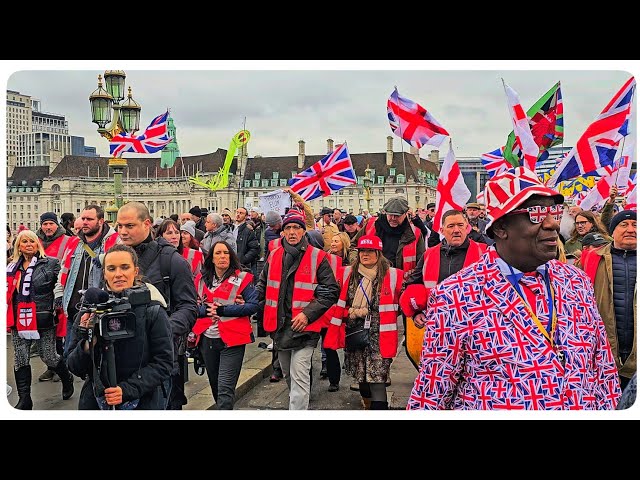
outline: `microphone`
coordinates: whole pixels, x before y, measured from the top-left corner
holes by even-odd
[[[110,298],[108,292],[95,287],[91,287],[84,291],[84,304],[95,305],[107,302]]]

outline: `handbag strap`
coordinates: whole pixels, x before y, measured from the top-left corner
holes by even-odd
[[[367,301],[368,310],[370,309],[370,305],[371,303],[362,285],[365,278],[364,276],[360,281],[359,286],[359,287],[362,291],[366,301]],[[364,325],[364,329],[369,329],[370,327],[371,319],[371,315],[372,314],[368,313],[365,318]]]

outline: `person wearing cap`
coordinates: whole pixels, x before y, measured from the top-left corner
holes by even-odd
[[[397,353],[399,302],[403,271],[393,268],[383,254],[383,244],[381,239],[374,235],[363,235],[358,239],[357,256],[353,264],[344,268],[342,275],[340,297],[336,307],[325,338],[325,346],[334,349],[344,348],[345,373],[352,375],[358,384],[365,409],[378,410],[388,410],[386,384],[389,379],[391,362]],[[350,347],[347,332],[363,328],[368,330],[368,340],[365,345]]]
[[[324,315],[338,300],[340,290],[324,251],[309,245],[305,235],[306,226],[304,213],[292,208],[285,216],[282,222],[284,234],[281,244],[270,253],[256,286],[260,302],[264,305],[263,316],[263,327],[268,332],[273,332],[274,347],[278,349],[278,357],[289,388],[289,410],[307,410],[309,405],[311,377],[311,362],[314,350],[318,343],[321,328],[327,326],[328,318]]]
[[[324,249],[327,253],[330,249],[331,241],[334,235],[340,232],[337,225],[333,221],[333,214],[334,210],[328,207],[323,207],[320,213],[321,219],[317,223],[316,227],[321,233],[323,237],[324,243]]]
[[[484,234],[488,221],[479,217],[482,211],[482,205],[476,202],[472,202],[467,204],[465,210],[468,219],[472,229],[480,233]]]
[[[428,248],[420,259],[415,269],[411,271],[405,282],[406,286],[417,284],[423,284],[426,289],[426,296],[438,284],[455,273],[477,261],[486,251],[488,245],[471,240],[468,235],[469,230],[468,220],[462,211],[451,209],[444,213],[441,220],[441,232],[444,237],[443,241],[435,246]],[[416,309],[407,316],[412,318],[413,323],[409,323],[405,332],[407,355],[417,369],[418,367],[422,343],[425,316],[423,312]]]
[[[228,208],[224,208],[221,213],[223,220],[224,225],[228,230],[232,232],[233,230],[232,213],[230,209]]]
[[[443,281],[432,290],[426,311],[424,342],[419,372],[409,398],[407,409],[451,409],[470,410],[521,409],[532,410],[615,409],[620,393],[620,386],[614,360],[603,321],[592,299],[594,294],[590,280],[579,268],[556,261],[559,224],[564,196],[542,184],[535,173],[523,167],[514,167],[494,176],[485,186],[488,224],[485,231],[496,241],[479,260]]]
[[[73,234],[69,234],[65,228],[60,223],[57,216],[54,212],[45,212],[40,217],[41,228],[37,230],[36,234],[47,256],[56,258],[63,265],[65,252],[68,248],[72,248],[77,239]],[[60,311],[56,315],[56,350],[59,355],[64,355],[64,339],[66,335],[66,318],[59,308],[56,308]],[[48,367],[46,371],[39,376],[39,381],[58,380],[52,367]]]
[[[356,248],[360,237],[364,235],[370,236],[374,235],[382,239],[383,249],[383,254],[389,261],[392,267],[402,269],[406,275],[416,266],[417,260],[425,253],[425,243],[421,231],[411,223],[407,216],[409,206],[405,197],[395,197],[388,200],[383,209],[385,214],[378,217],[373,217],[366,221],[365,226],[352,239],[350,257],[351,264],[357,256]]]
[[[205,228],[204,222],[204,218],[202,215],[202,209],[196,205],[189,210],[190,218],[195,224],[195,228],[200,230],[204,232]]]
[[[588,250],[595,249],[610,243],[609,239],[604,236],[603,234],[599,233],[588,233],[583,237],[582,242],[582,251]]]
[[[357,234],[360,229],[360,226],[356,216],[352,215],[353,214],[349,214],[344,217],[343,223],[343,227],[344,231],[349,237],[351,240]]]
[[[191,221],[188,221],[180,226],[180,244],[178,250],[189,264],[193,275],[195,276],[200,270],[204,261],[204,256],[203,252],[200,248],[200,243],[195,236],[196,232],[195,222]]]
[[[267,250],[266,254],[268,258],[269,253],[281,244],[282,224],[282,217],[277,211],[268,211],[265,215],[265,223],[267,227],[265,231],[265,239],[267,246]]]
[[[618,371],[621,385],[623,390],[637,369],[637,306],[636,302],[637,288],[637,211],[625,210],[616,214],[611,220],[609,230],[613,237],[613,242],[599,248],[583,251],[579,264],[593,283],[598,310],[603,319]]]

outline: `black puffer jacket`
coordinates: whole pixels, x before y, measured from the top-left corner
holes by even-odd
[[[54,257],[45,257],[38,259],[34,267],[32,275],[30,292],[31,298],[36,303],[37,321],[37,329],[43,329],[50,328],[55,326],[55,319],[53,313],[54,289],[60,269],[60,262]],[[17,304],[15,299],[20,285],[14,292],[14,299],[13,303],[14,313],[14,318],[17,318],[16,312]],[[22,257],[17,261],[22,262]]]
[[[168,392],[164,392],[162,384],[168,381],[173,365],[173,349],[168,316],[160,303],[153,301],[151,303],[137,307],[133,310],[136,315],[135,333],[133,337],[118,339],[113,342],[117,385],[122,388],[124,402],[140,399],[137,409],[164,409],[164,400]],[[68,369],[77,376],[89,375],[80,395],[78,408],[82,410],[99,408],[95,397],[103,395],[104,387],[109,384],[107,375],[108,369],[106,357],[103,353],[103,343],[101,338],[91,352],[84,352],[85,341],[79,341],[70,354],[68,360]],[[98,379],[94,378],[96,371],[93,367],[94,363],[100,366]]]
[[[254,232],[248,227],[246,223],[244,223],[237,227],[236,250],[240,263],[246,267],[250,268],[253,264],[257,263],[258,258],[260,251],[260,247],[259,242]]]

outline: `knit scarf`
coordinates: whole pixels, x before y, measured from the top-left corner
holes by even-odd
[[[15,325],[19,336],[24,339],[31,340],[38,340],[40,336],[37,329],[36,310],[36,305],[31,296],[31,281],[34,269],[39,257],[38,255],[34,255],[30,263],[24,273],[24,278],[21,278],[21,274],[19,267],[25,258],[21,256],[15,264],[10,264],[7,268],[7,277],[14,276],[13,289],[16,293],[15,298],[17,305],[16,311],[18,315],[17,322],[15,321],[13,303],[14,294],[8,300],[8,326]]]
[[[354,296],[351,306],[349,309],[349,316],[351,319],[358,318],[364,318],[369,312],[370,303],[372,302],[372,286],[377,274],[378,268],[377,264],[370,268],[360,264],[357,271],[362,275],[362,277],[356,290]]]

